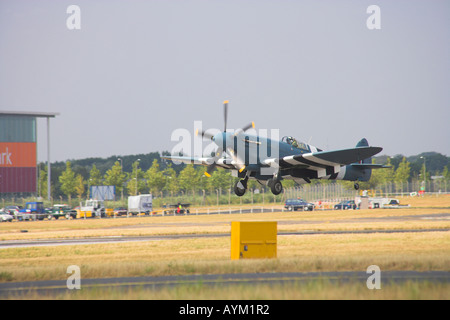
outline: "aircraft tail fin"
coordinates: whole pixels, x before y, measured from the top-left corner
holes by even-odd
[[[369,146],[369,144],[366,138],[364,138],[360,140],[356,145],[356,147],[360,147]]]
[[[356,145],[356,147],[368,147],[369,145],[369,144],[366,138],[362,138]],[[362,162],[359,163],[363,164],[371,164],[372,162],[372,157],[368,157],[370,158],[363,159]]]

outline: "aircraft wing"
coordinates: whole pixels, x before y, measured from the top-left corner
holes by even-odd
[[[190,203],[181,203],[177,204],[168,204],[167,206],[174,208],[178,207],[180,205],[183,207],[189,207],[190,205]]]
[[[345,149],[332,151],[322,151],[288,156],[278,159],[278,163],[281,169],[298,168],[317,171],[317,177],[319,178],[339,172],[341,167],[342,166],[359,162],[372,156],[380,152],[383,149],[379,147],[369,147],[357,147],[349,149]],[[364,166],[368,166],[370,164],[364,164]]]
[[[217,159],[215,162],[215,158],[211,157],[195,157],[173,156],[162,156],[161,158],[163,159],[170,160],[177,164],[178,163],[192,164],[208,166],[216,162],[216,165],[227,169],[231,169],[235,167],[231,164],[232,159],[224,158]]]
[[[213,158],[200,157],[193,157],[175,156],[163,156],[160,158],[173,161],[175,163],[195,164],[200,165],[209,165],[213,163]]]
[[[357,168],[364,169],[377,169],[388,168],[392,168],[392,166],[390,166],[379,164],[362,164],[358,163],[356,164],[352,164],[352,166]]]

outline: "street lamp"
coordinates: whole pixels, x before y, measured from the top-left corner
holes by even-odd
[[[421,159],[424,159],[424,179],[425,181],[426,173],[426,157],[424,156],[420,156]]]
[[[420,156],[421,159],[424,159],[424,175],[423,179],[424,187],[424,192],[426,188],[426,157],[424,156]]]
[[[121,158],[116,159],[119,161],[120,161],[121,165],[121,178],[122,180],[123,168],[123,159]],[[122,181],[121,190],[121,201],[123,201],[123,183]]]
[[[136,172],[136,196],[138,193],[137,194],[138,187],[138,167],[139,163],[141,160],[142,159],[137,159]]]

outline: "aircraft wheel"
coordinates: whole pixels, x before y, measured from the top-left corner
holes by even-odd
[[[241,182],[241,186],[242,185],[241,181],[239,181],[237,182],[236,183],[234,187],[234,191],[237,196],[243,196],[245,194],[246,190],[245,188],[240,188],[239,186]]]
[[[359,184],[355,182],[354,184],[354,188],[355,190],[359,190]]]
[[[281,193],[283,189],[282,184],[279,180],[273,180],[269,183],[272,193],[275,195],[277,195]]]

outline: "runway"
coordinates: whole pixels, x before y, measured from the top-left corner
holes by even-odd
[[[254,273],[232,274],[189,275],[179,276],[141,277],[106,278],[100,279],[81,279],[80,290],[115,288],[121,290],[136,288],[140,290],[154,290],[171,287],[182,286],[211,286],[238,285],[259,285],[264,284],[273,285],[300,284],[311,281],[325,281],[338,284],[347,282],[358,283],[365,288],[367,280],[372,273],[360,272],[304,272],[290,273]],[[0,299],[19,297],[24,294],[34,293],[40,295],[68,294],[77,292],[77,289],[68,289],[66,280],[53,280],[49,281],[36,281],[22,282],[0,283]],[[440,283],[450,283],[450,272],[442,271],[430,271],[426,272],[408,271],[381,271],[380,279],[382,287],[387,284],[398,283],[409,281],[424,281]]]
[[[79,245],[107,243],[154,241],[177,239],[208,238],[230,237],[230,233],[206,233],[204,234],[184,234],[162,235],[136,236],[111,236],[103,237],[81,238],[57,239],[31,240],[8,240],[0,242],[0,249],[12,248],[29,247],[54,246],[71,245]],[[360,234],[383,233],[410,233],[433,232],[446,232],[450,231],[450,228],[432,228],[428,229],[392,229],[370,230],[339,230],[317,231],[312,230],[289,232],[278,232],[278,236],[295,235],[301,236],[306,235],[335,234]]]

